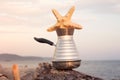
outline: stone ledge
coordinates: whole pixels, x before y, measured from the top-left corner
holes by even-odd
[[[20,79],[23,80],[103,80],[103,79],[95,77],[88,75],[85,74],[74,70],[57,70],[49,63],[40,63],[39,65],[34,72],[34,73],[29,72]]]

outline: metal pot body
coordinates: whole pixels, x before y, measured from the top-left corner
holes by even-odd
[[[58,38],[58,39],[54,55],[53,59],[52,63],[53,61],[53,66],[58,69],[71,69],[79,67],[80,65],[81,59],[80,61],[79,57],[75,44],[73,39],[73,35],[74,29],[59,29],[57,30]]]
[[[79,59],[78,56],[76,47],[72,36],[68,35],[64,35],[66,36],[60,36],[58,37],[58,41],[56,47],[56,48],[54,56],[54,61],[65,61],[70,60],[68,61],[77,60]]]

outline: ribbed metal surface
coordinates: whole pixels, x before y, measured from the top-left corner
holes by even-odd
[[[73,36],[71,35],[66,35],[64,36],[58,36],[58,40],[55,52],[54,56],[54,60],[52,61],[65,61],[70,60],[68,61],[72,60],[71,61],[75,60],[79,60],[78,54],[76,48],[73,38]]]

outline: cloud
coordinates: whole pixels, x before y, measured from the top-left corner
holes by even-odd
[[[88,15],[86,16],[94,20],[93,16],[89,15],[89,13],[85,13],[84,10],[88,11],[86,12],[103,13],[119,13],[120,11],[120,7],[119,3],[120,1],[118,0],[104,0],[106,1],[100,0],[89,0],[91,1],[85,0],[76,0],[72,1],[68,0],[36,0],[5,0],[1,0],[0,3],[0,26],[4,26],[8,27],[8,25],[11,26],[20,26],[18,25],[29,27],[42,27],[46,26],[47,27],[48,25],[52,25],[54,24],[56,20],[54,16],[51,11],[51,9],[55,8],[56,9],[61,13],[59,14],[64,13],[65,15],[68,9],[73,5],[77,6],[76,7],[76,11],[78,11],[78,12],[75,12],[75,16],[73,15],[72,21],[73,19],[76,22],[81,21],[77,19],[79,18],[78,17],[82,17],[82,18],[80,19],[84,21],[85,20],[81,19],[84,18],[87,21],[91,21],[87,19],[87,20],[85,18],[87,17],[83,17],[84,15]],[[83,11],[81,14],[82,16],[80,16],[80,13],[79,11]],[[76,15],[77,17],[75,17]]]
[[[33,1],[35,0],[26,1],[22,0],[21,2],[20,0],[14,1],[5,1],[7,0],[3,1],[4,2],[1,1],[0,5],[1,5],[0,9],[3,13],[4,12],[11,14],[17,15],[30,16],[28,17],[32,16],[36,16],[46,13],[53,8],[60,8],[68,6],[67,4],[71,5],[72,4],[75,2],[67,0],[65,1],[61,1],[51,0],[53,1],[45,0],[39,0]]]
[[[120,0],[77,0],[76,3],[77,7],[78,7],[83,10],[87,10],[98,13],[106,13],[119,14],[120,12]]]
[[[52,1],[48,0],[9,0],[11,1],[7,0],[2,0],[4,1],[0,1],[0,25],[30,25],[37,26],[41,24],[41,23],[45,23],[50,21],[47,21],[48,17],[51,17],[51,9],[55,8],[59,9],[63,9],[63,7],[67,7],[68,6],[74,4],[74,1],[65,0],[67,1],[61,0],[63,1],[51,0]],[[68,3],[69,5],[67,5]]]
[[[17,2],[7,2],[1,3],[0,11],[2,11],[2,12],[14,15],[25,16],[25,15],[34,14],[36,15],[36,12],[38,15],[41,11],[42,12],[38,7],[34,6],[35,5],[29,2],[19,2],[15,1]]]

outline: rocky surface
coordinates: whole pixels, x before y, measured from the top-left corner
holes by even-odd
[[[4,70],[1,64],[0,65],[0,80],[9,80],[7,75],[6,75]]]
[[[84,74],[74,70],[56,70],[51,64],[47,63],[41,63],[40,62],[39,67],[37,67],[35,71],[34,70],[34,74],[33,72],[29,72],[20,79],[22,80],[104,80],[100,78],[99,78]]]
[[[58,70],[53,67],[50,63],[40,63],[38,67],[36,69],[32,68],[22,69],[21,68],[19,69],[20,73],[19,71],[20,75],[20,80],[103,80],[103,79],[95,77],[88,75],[85,74],[74,70]],[[11,68],[2,68],[2,66],[0,66],[0,80],[14,80],[13,77],[12,71]]]
[[[9,80],[7,76],[2,74],[0,74],[0,80]]]

